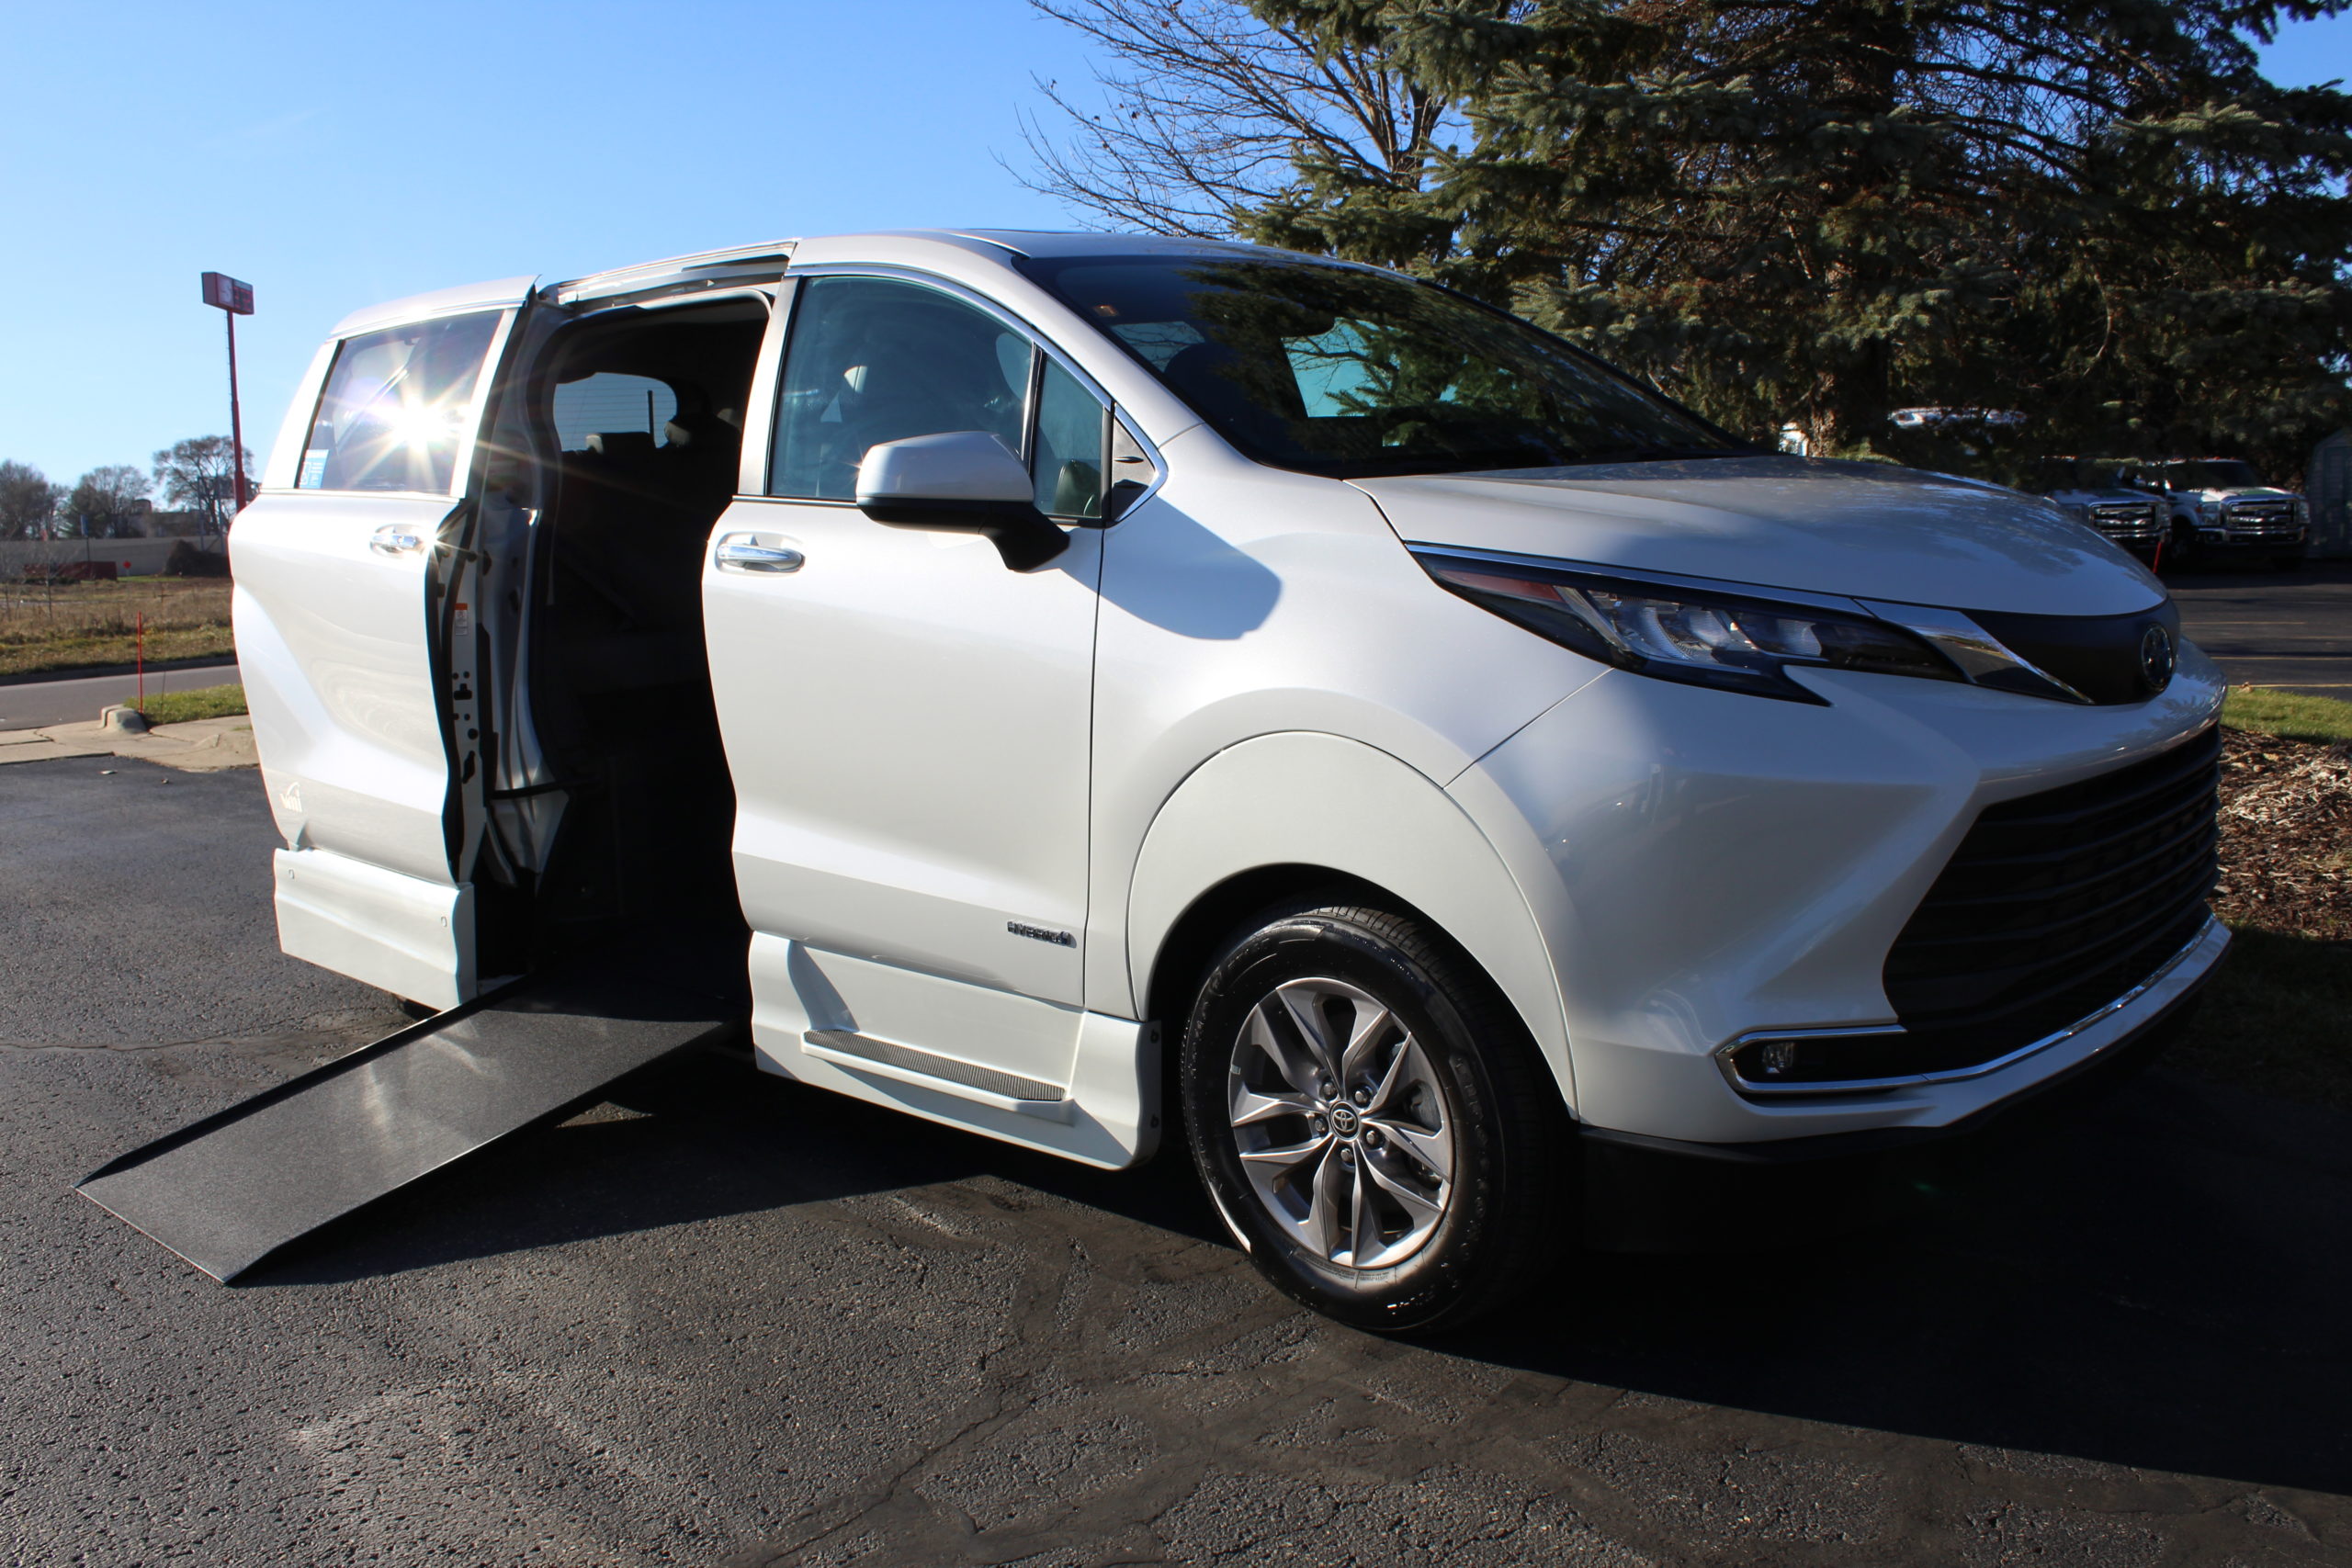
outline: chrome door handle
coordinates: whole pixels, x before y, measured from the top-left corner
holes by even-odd
[[[409,526],[396,524],[379,526],[370,537],[369,547],[378,554],[399,555],[422,548],[425,541],[424,536]]]
[[[748,535],[730,535],[721,538],[715,550],[715,565],[721,570],[775,573],[787,573],[798,570],[805,563],[805,556],[798,550],[784,547],[763,545]]]

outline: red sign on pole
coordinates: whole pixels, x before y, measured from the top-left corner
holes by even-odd
[[[205,272],[202,276],[203,299],[205,303],[236,314],[254,314],[254,293],[250,285],[218,272]]]

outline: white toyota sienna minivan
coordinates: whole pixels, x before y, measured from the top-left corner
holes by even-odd
[[[560,963],[644,966],[739,990],[760,1066],[784,1077],[1106,1168],[1136,1165],[1179,1128],[1232,1235],[1281,1290],[1341,1320],[1392,1330],[1450,1323],[1505,1298],[1578,1231],[1577,1175],[1609,1149],[1759,1168],[1949,1135],[2150,1035],[2209,976],[2228,939],[2210,912],[2221,682],[2148,570],[2049,503],[1964,479],[1760,451],[1520,320],[1383,270],[1246,246],[1097,234],[922,231],[805,240],[655,264],[557,286],[514,278],[362,310],[321,349],[233,539],[237,642],[277,826],[276,906],[285,951],[438,1009]]]

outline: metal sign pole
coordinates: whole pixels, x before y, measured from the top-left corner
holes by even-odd
[[[251,286],[215,271],[202,274],[203,302],[222,310],[226,317],[232,421],[232,461],[234,510],[242,511],[249,500],[243,460],[240,401],[238,394],[234,321],[237,315],[254,313],[254,297]]]
[[[242,438],[241,413],[238,389],[234,324],[236,312],[224,311],[227,327],[229,373],[232,421],[232,459],[235,508],[241,512],[248,502]]]

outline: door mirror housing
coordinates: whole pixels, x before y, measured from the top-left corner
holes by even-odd
[[[868,449],[860,464],[855,495],[858,508],[874,520],[892,526],[979,534],[990,539],[1008,569],[1026,571],[1055,558],[1069,547],[1068,536],[1035,508],[1034,483],[1024,464],[996,436],[978,430],[923,435],[879,444]]]

